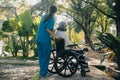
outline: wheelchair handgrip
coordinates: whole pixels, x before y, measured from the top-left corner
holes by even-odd
[[[87,52],[88,50],[88,48],[85,48],[82,50]]]

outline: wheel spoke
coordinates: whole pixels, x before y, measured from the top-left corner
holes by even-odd
[[[54,64],[51,69],[52,72],[54,69]]]
[[[53,62],[52,60],[49,64],[50,65],[55,63]]]
[[[73,69],[77,67],[75,67],[72,66],[72,67],[68,65],[68,67],[71,73],[74,73],[75,71],[75,69]]]
[[[64,75],[66,75],[67,66],[65,66],[65,70]]]
[[[50,59],[48,69],[48,71],[52,73],[56,73],[54,62],[56,55],[56,50],[51,50]]]

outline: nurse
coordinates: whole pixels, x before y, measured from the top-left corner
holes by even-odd
[[[38,57],[40,69],[39,75],[42,77],[47,77],[51,75],[48,73],[47,72],[48,67],[50,58],[51,44],[51,40],[50,36],[51,36],[55,39],[59,40],[60,38],[54,35],[53,31],[54,27],[55,19],[54,18],[54,14],[55,14],[57,10],[56,6],[51,6],[48,14],[46,14],[43,16],[42,17],[42,18],[39,25],[38,30],[36,37],[36,40],[38,52]]]

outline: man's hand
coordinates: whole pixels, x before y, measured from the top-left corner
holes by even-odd
[[[58,42],[61,38],[57,36],[56,37],[55,35],[55,38]]]

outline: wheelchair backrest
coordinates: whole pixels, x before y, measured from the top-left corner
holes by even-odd
[[[57,40],[55,40],[56,48],[57,53],[58,53],[63,50],[65,50],[65,43],[64,39],[60,39],[59,41]]]

